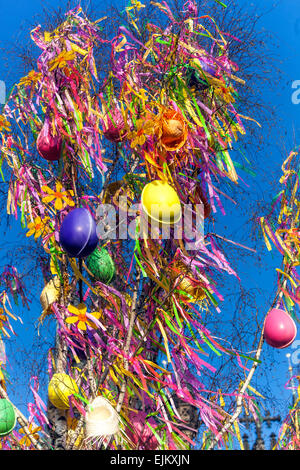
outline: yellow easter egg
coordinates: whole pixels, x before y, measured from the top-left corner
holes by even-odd
[[[147,184],[143,189],[141,199],[143,209],[147,215],[149,217],[154,220],[163,224],[173,224],[178,222],[181,218],[181,206],[179,198],[174,188],[165,181],[160,180],[156,180]]]
[[[69,404],[69,398],[72,394],[80,392],[76,383],[71,377],[64,373],[55,373],[52,377],[49,383],[48,388],[48,396],[50,401],[56,408],[61,409],[68,409],[70,405]]]

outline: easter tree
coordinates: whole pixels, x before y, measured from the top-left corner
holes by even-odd
[[[48,404],[41,401],[36,381],[32,388],[34,399],[28,419],[9,401],[2,373],[0,393],[7,415],[2,441],[2,448],[85,449],[185,449],[196,445],[200,428],[203,447],[231,445],[234,435],[242,447],[236,413],[230,414],[238,386],[232,390],[206,387],[217,368],[207,360],[211,351],[217,357],[227,355],[238,369],[242,358],[254,364],[248,381],[242,384],[238,407],[254,413],[256,405],[251,394],[245,394],[259,359],[247,356],[214,336],[203,320],[207,312],[218,312],[223,298],[217,281],[224,275],[238,276],[220,248],[218,234],[203,229],[222,207],[223,181],[237,185],[239,177],[230,155],[234,142],[246,133],[248,119],[240,109],[244,102],[236,100],[238,88],[245,84],[230,53],[233,37],[225,33],[211,17],[200,12],[195,2],[189,1],[172,11],[166,2],[146,6],[157,12],[157,16],[143,16],[144,4],[133,0],[126,8],[127,23],[112,31],[112,18],[89,19],[80,8],[71,9],[53,30],[43,30],[40,25],[31,32],[32,41],[40,51],[33,68],[13,89],[0,117],[1,148],[4,174],[9,176],[7,213],[19,217],[28,237],[34,238],[45,286],[40,297],[43,309],[39,324],[50,318],[56,326],[55,344],[48,351]],[[8,287],[2,296],[3,314],[0,327],[13,331],[8,306],[8,291],[20,295],[26,306],[25,287],[12,266],[3,273]],[[19,432],[14,429],[16,418],[21,426]]]

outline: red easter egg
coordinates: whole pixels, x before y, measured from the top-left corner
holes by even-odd
[[[51,127],[48,119],[46,117],[43,127],[40,132],[37,139],[36,146],[37,144],[37,149],[39,153],[42,157],[48,161],[59,161],[61,153],[62,141],[61,137],[57,134],[53,135],[51,131]]]
[[[295,323],[291,316],[281,309],[274,308],[268,313],[265,324],[264,333],[264,337],[267,343],[271,346],[275,348],[282,349],[287,347],[292,344],[296,336],[297,332],[297,328]]]

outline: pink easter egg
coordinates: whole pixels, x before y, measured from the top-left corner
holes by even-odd
[[[123,117],[121,111],[116,107],[106,112],[102,121],[103,125],[103,133],[105,137],[109,140],[113,142],[121,142],[126,137],[127,133],[125,129],[125,125]]]
[[[296,336],[297,332],[297,328],[295,323],[291,316],[281,309],[274,308],[268,313],[265,324],[264,333],[264,337],[267,343],[271,346],[275,348],[282,349],[288,347],[294,340]]]

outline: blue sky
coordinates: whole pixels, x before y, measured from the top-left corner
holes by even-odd
[[[293,148],[296,144],[300,144],[300,126],[299,113],[300,105],[292,104],[292,83],[300,78],[300,64],[298,51],[300,44],[300,19],[299,0],[258,0],[251,2],[244,0],[240,0],[239,4],[254,4],[259,12],[264,13],[258,24],[258,28],[264,28],[274,34],[279,46],[274,52],[278,58],[278,66],[283,74],[281,82],[278,87],[271,81],[264,85],[264,96],[276,109],[281,118],[273,132],[271,138],[265,144],[260,171],[254,181],[247,175],[242,175],[256,191],[259,187],[264,192],[264,168],[274,167],[279,180],[280,174],[280,168],[283,156]],[[45,3],[38,0],[17,0],[10,2],[0,0],[0,47],[8,48],[16,40],[20,45],[28,33],[36,15],[41,14],[43,6],[50,7],[63,6],[67,2],[54,0]],[[268,380],[272,387],[274,393],[280,400],[278,407],[281,413],[285,402],[290,401],[291,393],[283,388],[288,378],[286,352],[294,352],[290,347],[288,350],[278,351],[266,350],[263,355],[264,367],[269,371],[267,379],[258,373],[254,381],[255,386],[259,389],[260,381]],[[262,315],[267,306],[275,286],[275,267],[280,265],[280,257],[273,253],[269,253],[265,250],[265,265],[269,269],[257,271],[254,266],[239,264],[241,280],[254,288],[263,286],[266,294],[261,300]],[[40,314],[39,310],[38,295],[29,312],[20,307],[16,311],[24,319],[24,325],[14,325],[19,337],[7,347],[12,355],[15,349],[30,348],[32,337],[33,318],[37,319]],[[0,80],[5,80],[9,86],[21,77],[16,76],[13,62],[8,76],[6,67],[0,61]],[[10,375],[13,383],[15,373],[24,374],[24,384],[26,380],[26,373],[24,365],[29,360],[25,357],[23,367],[19,364],[22,360],[14,365],[14,357],[9,357],[11,364]],[[241,231],[242,220],[234,219],[229,221],[236,236],[235,241],[239,242]],[[12,385],[10,393],[15,394],[16,403],[26,415],[26,408],[22,393],[17,393]],[[50,330],[45,341],[51,340],[51,330]],[[14,225],[19,233],[20,227],[17,221]],[[11,239],[9,232],[5,237],[8,243]],[[118,4],[123,8],[126,2],[122,1]],[[42,348],[42,340],[33,339],[39,341]],[[226,215],[221,224],[226,222]],[[1,53],[2,61],[5,56]],[[102,9],[105,2],[101,2]],[[226,314],[230,315],[229,309]]]

